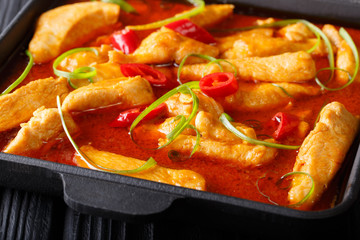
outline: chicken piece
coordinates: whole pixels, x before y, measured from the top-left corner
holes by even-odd
[[[239,142],[243,142],[242,140],[225,128],[218,118],[216,118],[208,112],[200,111],[197,115],[195,121],[195,126],[201,135],[202,139],[209,139],[224,142],[229,142],[234,143]],[[252,128],[240,123],[232,123],[236,128],[249,137],[256,139],[256,134],[253,128]]]
[[[263,19],[259,19],[255,21],[256,25],[262,26],[261,25],[271,24],[275,22],[275,19],[271,17],[269,18]]]
[[[314,191],[301,207],[309,210],[320,197],[336,174],[345,158],[346,154],[352,143],[359,128],[359,119],[355,117],[349,112],[345,108],[341,103],[333,102],[324,107],[320,114],[320,118],[315,127],[305,139],[299,151],[293,170],[308,173],[314,179]],[[310,190],[312,183],[309,177],[303,174],[293,175],[291,188],[288,193],[288,198],[290,204],[294,204],[302,200]]]
[[[46,12],[40,16],[36,28],[35,33],[29,45],[29,49],[34,58],[35,63],[44,63],[53,59],[62,53],[72,48],[80,46],[98,34],[103,32],[106,26],[112,25],[117,22],[120,12],[120,8],[118,5],[110,3],[97,2],[85,2],[72,4],[61,6]]]
[[[152,131],[158,131],[166,135],[170,133],[176,126],[179,122],[181,120],[176,120],[175,117],[168,117],[170,118],[165,119],[165,121],[159,125],[145,125],[146,129]],[[193,129],[189,128],[185,128],[182,132],[181,134],[187,135],[191,135],[195,136],[196,135],[196,131]]]
[[[175,116],[182,115],[186,117],[190,115],[192,111],[193,107],[193,101],[191,95],[181,93],[177,93],[164,102],[166,103],[168,110],[168,116]],[[222,106],[214,100],[214,99],[203,94],[201,91],[193,90],[199,99],[199,104],[198,111],[205,111],[210,113],[218,118],[223,112]]]
[[[335,70],[335,81],[342,85],[346,84],[349,80],[349,76],[348,71],[352,77],[354,73],[356,64],[354,56],[352,50],[345,40],[342,38],[336,28],[333,25],[327,24],[323,27],[324,34],[328,37],[330,41],[336,48],[336,61],[335,63],[336,67],[346,71],[339,70]],[[354,81],[360,81],[360,74],[358,73]]]
[[[105,63],[109,60],[108,56],[108,52],[113,49],[111,46],[107,45],[103,45],[100,47],[92,47],[98,51],[98,55],[97,55],[92,51],[85,51],[74,53],[67,57],[59,64],[58,69],[61,70],[72,72],[76,69],[82,67],[86,66],[90,66],[92,64],[96,64]]]
[[[279,83],[275,85],[270,83],[255,84],[251,83],[239,83],[239,88],[236,93],[223,98],[215,99],[224,107],[225,111],[255,111],[266,110],[277,107],[286,105],[292,100],[291,96],[296,99],[306,96],[312,96],[320,94],[320,89],[315,87],[303,84],[287,83]]]
[[[253,167],[261,165],[268,163],[275,158],[278,149],[266,147],[261,145],[253,145],[246,143],[228,143],[217,141],[205,139],[201,139],[200,144],[195,154],[199,154],[205,156],[213,158],[222,159],[226,161],[230,164],[243,167]],[[180,135],[168,146],[166,148],[174,150],[180,152],[190,153],[193,149],[196,143],[196,136]],[[160,138],[159,141],[160,146],[166,143],[169,140]],[[269,142],[274,142],[270,138]]]
[[[346,84],[350,79],[348,74],[349,72],[351,77],[354,73],[356,67],[355,58],[353,54],[352,50],[345,40],[342,40],[338,49],[336,57],[336,62],[335,64],[337,68],[345,70],[345,71],[340,70],[336,70],[335,73],[335,81],[341,84],[342,85]],[[356,81],[360,81],[359,75],[358,73],[355,79]]]
[[[50,108],[51,107],[56,107],[56,96],[58,95],[64,98],[69,91],[67,87],[67,80],[64,78],[53,79],[52,77],[49,78],[36,80],[31,82],[26,85],[21,87],[13,92],[5,95],[0,96],[0,131],[3,131],[19,126],[19,124],[28,121],[32,116],[34,111],[40,107],[43,106]]]
[[[315,63],[310,54],[301,51],[294,53],[286,53],[279,55],[267,57],[254,57],[238,59],[229,59],[228,61],[232,63],[236,68],[238,72],[239,81],[255,81],[278,82],[303,82],[311,80],[316,76],[316,70]],[[180,77],[183,82],[200,80],[203,72],[207,64],[197,64],[185,65],[182,69]],[[220,68],[215,64],[209,65],[205,71],[205,75],[216,72],[220,72]],[[225,72],[234,72],[232,66],[224,62],[220,62]]]
[[[119,64],[107,62],[106,63],[102,63],[98,64],[94,63],[89,66],[92,67],[96,69],[96,75],[92,78],[92,82],[95,83],[103,80],[107,80],[124,77],[124,76],[121,71],[120,66]],[[72,84],[79,88],[80,87],[86,86],[90,84],[91,82],[87,79],[71,79]]]
[[[310,49],[316,45],[318,39],[308,39],[302,42],[293,42],[286,39],[280,38],[275,38],[263,37],[259,36],[255,38],[251,37],[244,37],[236,41],[233,45],[233,47],[226,51],[221,55],[221,58],[231,59],[235,59],[247,57],[266,57],[291,52],[306,51]],[[327,55],[327,49],[323,41],[321,41],[318,47],[311,53],[313,56],[317,56],[322,57]]]
[[[93,81],[96,82],[104,80],[119,78],[124,77],[124,76],[121,71],[120,66],[121,65],[117,64],[108,62],[106,63],[96,64],[90,65],[90,66],[95,68],[97,73],[96,76],[93,77]]]
[[[297,42],[305,41],[310,38],[315,38],[315,36],[313,32],[304,24],[300,22],[286,26],[282,28],[277,31],[277,35],[278,35],[285,38],[290,41]]]
[[[178,170],[162,167],[156,164],[156,166],[138,173],[128,174],[121,174],[133,177],[158,182],[199,190],[206,190],[206,183],[204,178],[199,174],[193,171],[189,170]],[[94,162],[98,165],[107,168],[117,170],[128,170],[135,169],[143,165],[145,161],[108,152],[98,150],[88,145],[84,145],[79,149],[84,153]],[[90,168],[94,169],[94,167],[87,164],[80,156],[76,154],[74,163],[75,161],[79,167]]]
[[[339,34],[338,30],[333,25],[329,24],[325,24],[322,29],[323,33],[327,36],[333,46],[335,54],[337,52],[337,48],[340,47],[341,43],[342,39],[343,40]]]
[[[270,28],[258,28],[260,29],[255,29],[247,31],[243,31],[235,34],[229,35],[230,36],[216,38],[217,43],[216,45],[219,49],[221,54],[222,53],[231,48],[232,48],[235,42],[243,38],[251,38],[255,39],[259,37],[273,37],[274,33],[274,29]]]
[[[38,150],[46,143],[57,138],[65,136],[59,113],[57,108],[53,108],[45,109],[43,106],[34,112],[32,118],[26,123],[21,124],[21,128],[17,135],[5,148],[3,152],[13,154],[18,154],[28,156],[34,151]],[[77,132],[79,129],[69,113],[64,112],[64,119],[67,127],[70,133]]]
[[[219,54],[219,50],[215,47],[192,39],[184,36],[163,26],[161,29],[151,34],[141,42],[140,46],[131,54],[127,55],[118,51],[109,51],[110,62],[123,64],[121,63],[131,63],[158,64],[163,64],[175,62],[175,63],[180,64],[183,58],[188,55],[194,53],[199,54],[203,54],[215,57]],[[186,61],[189,63],[204,62],[199,58],[191,57]]]
[[[233,14],[233,10],[235,6],[231,4],[214,4],[210,5],[206,5],[204,11],[190,18],[191,21],[197,25],[202,27],[205,28],[211,27],[224,20]]]
[[[81,111],[118,104],[123,109],[130,108],[136,106],[144,105],[152,103],[155,99],[152,89],[148,81],[139,76],[131,78],[120,78],[100,81],[77,89],[71,92],[64,100],[62,107],[63,111],[73,112],[74,111]]]
[[[220,120],[209,113],[204,111],[199,111],[195,119],[195,126],[198,131],[201,135],[201,139],[208,139],[225,142],[232,142],[230,143],[239,142],[243,142],[242,139],[237,137],[232,133],[224,127]],[[171,117],[166,119],[163,123],[159,125],[158,130],[162,133],[167,134],[171,132],[179,121],[175,121],[175,117]],[[239,130],[248,136],[255,139],[257,138],[254,129],[243,124],[234,122],[232,124]],[[187,128],[180,134],[187,135],[196,135],[196,132],[192,129]]]

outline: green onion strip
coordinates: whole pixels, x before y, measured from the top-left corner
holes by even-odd
[[[19,85],[26,77],[30,71],[34,63],[33,57],[31,53],[27,50],[25,52],[28,57],[29,57],[29,61],[24,71],[20,76],[20,77],[15,80],[11,85],[0,94],[0,96],[3,95],[10,93],[13,89]]]
[[[138,173],[145,170],[149,169],[157,164],[157,162],[151,157],[141,166],[135,169],[127,170],[117,170],[109,168],[104,167],[99,165],[92,160],[82,151],[80,149],[71,136],[69,131],[66,125],[61,107],[60,98],[61,97],[57,96],[57,104],[58,110],[63,128],[65,133],[75,150],[86,164],[91,168],[94,168],[101,171],[105,171],[114,173],[119,174],[131,174]]]
[[[107,3],[111,3],[119,5],[121,9],[122,10],[129,13],[135,13],[137,12],[135,8],[124,0],[100,0],[103,2]]]
[[[71,72],[62,71],[57,69],[58,65],[67,57],[75,53],[80,52],[87,51],[91,51],[98,55],[98,53],[97,49],[85,47],[86,48],[76,48],[68,51],[62,54],[57,58],[54,60],[53,64],[53,68],[54,74],[60,77],[64,77],[68,79],[69,85],[75,89],[78,88],[71,81],[71,79],[88,79],[90,83],[91,81],[92,83],[92,77],[96,76],[96,69],[93,67],[89,67],[87,66],[78,68]]]
[[[289,94],[287,90],[286,92],[286,89],[279,85],[275,83],[270,83],[274,86],[277,87],[285,93],[288,97],[293,98],[294,98],[290,93]]]
[[[179,86],[172,90],[171,90],[159,98],[148,107],[135,119],[130,127],[129,134],[132,141],[136,143],[133,136],[133,131],[135,128],[141,121],[145,116],[162,103],[164,102],[172,96],[179,92],[190,94],[192,98],[193,102],[193,107],[191,112],[188,118],[181,115],[177,116],[175,121],[180,119],[180,120],[172,131],[165,136],[169,140],[165,144],[157,148],[151,149],[152,150],[158,150],[163,148],[169,145],[177,137],[181,134],[184,129],[189,128],[194,128],[190,124],[191,120],[195,117],[199,106],[199,100],[195,93],[191,89],[199,89],[199,83],[196,81],[193,82],[189,82]],[[197,143],[194,147],[194,149],[191,155],[195,152],[198,145],[199,139],[199,134],[197,134]]]
[[[351,37],[348,33],[344,28],[340,28],[339,33],[341,37],[345,40],[350,47],[353,53],[355,60],[355,69],[353,75],[351,76],[349,72],[343,69],[335,68],[336,67],[330,65],[330,67],[321,69],[317,72],[315,79],[318,85],[325,89],[329,91],[334,91],[341,90],[350,85],[354,81],[359,69],[359,56],[357,48]],[[326,70],[330,70],[329,69],[333,72],[335,70],[340,70],[348,73],[349,75],[349,81],[345,84],[340,87],[336,88],[331,88],[327,87],[322,83],[320,81],[317,76],[319,72]]]
[[[204,11],[205,7],[205,2],[202,0],[186,0],[189,2],[195,6],[196,6],[196,8],[173,17],[162,20],[155,22],[143,25],[128,26],[126,27],[127,29],[138,30],[147,30],[152,29],[159,28],[165,25],[182,19],[189,18],[198,14]]]
[[[277,186],[280,185],[283,180],[288,177],[294,175],[305,175],[309,177],[311,181],[311,187],[309,191],[304,197],[304,198],[299,201],[299,202],[292,204],[286,205],[283,207],[297,207],[301,205],[306,201],[307,201],[314,191],[315,185],[313,177],[308,173],[299,171],[294,171],[296,172],[291,172],[287,173],[280,177],[280,178],[276,183]],[[256,180],[256,187],[260,194],[268,199],[269,202],[275,205],[281,205],[275,202],[276,201],[271,200],[271,197],[267,195],[260,190],[258,182],[260,181],[258,180],[265,178],[265,176],[263,176]],[[290,186],[286,187],[281,189],[286,189]]]
[[[322,38],[327,49],[328,53],[329,68],[324,69],[320,69],[318,72],[326,70],[330,70],[331,72],[328,82],[333,78],[335,67],[334,55],[331,43],[327,37],[318,27],[306,20],[300,19],[289,19],[287,20],[279,21],[272,23],[260,25],[251,26],[240,28],[227,29],[221,30],[215,29],[212,31],[241,31],[254,29],[258,28],[279,27],[283,27],[292,24],[298,23],[302,23],[306,26],[316,35],[317,41],[314,46],[306,51],[309,53],[313,52],[320,44]],[[356,66],[356,70],[353,76],[357,76],[356,75],[358,68],[358,56],[356,48],[351,38],[346,31],[342,28],[339,32],[340,36],[342,36],[348,43],[352,49],[357,63]],[[331,91],[340,90],[344,88],[352,83],[353,79],[343,86],[339,88],[333,89],[328,88],[318,80],[317,76],[315,79],[318,85],[324,89],[331,90]]]
[[[222,113],[219,119],[226,128],[238,137],[252,144],[258,145],[262,145],[268,147],[276,148],[280,149],[295,150],[299,148],[301,146],[286,145],[275,143],[268,142],[255,139],[249,137],[240,131],[232,125],[230,121],[231,121],[232,118],[227,114],[226,113]]]

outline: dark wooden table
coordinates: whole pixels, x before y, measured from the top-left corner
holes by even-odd
[[[253,235],[244,234],[246,226],[240,226],[235,229],[226,229],[216,226],[200,224],[195,224],[185,221],[160,221],[141,224],[136,224],[94,216],[79,213],[67,207],[62,198],[36,193],[0,187],[0,239],[33,239],[37,240],[48,239],[146,239],[258,239],[271,239],[277,236],[277,233],[270,230],[264,231],[259,225],[259,231]],[[314,233],[307,232],[304,228],[304,236],[298,236],[300,238],[314,239],[315,236],[323,239],[327,237],[346,239],[360,239],[360,200],[358,199],[357,203],[345,214],[339,217],[331,227],[327,226],[320,228]],[[28,0],[0,0],[0,32],[7,26],[16,14],[26,2]],[[289,236],[289,239],[297,239],[296,236]]]

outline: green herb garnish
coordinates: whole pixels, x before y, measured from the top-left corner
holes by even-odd
[[[226,113],[222,113],[219,119],[225,127],[226,128],[238,137],[252,144],[257,145],[262,145],[268,147],[276,148],[280,149],[295,150],[299,148],[301,146],[286,145],[275,143],[268,142],[255,139],[249,137],[240,131],[232,125],[230,121],[231,121],[232,118],[227,114]]]
[[[89,166],[101,171],[105,171],[114,173],[119,174],[129,174],[138,173],[145,170],[149,169],[157,164],[157,162],[151,157],[141,166],[135,169],[127,170],[117,170],[104,167],[99,165],[92,160],[82,151],[80,149],[71,136],[71,135],[66,125],[61,107],[60,98],[61,97],[57,96],[57,104],[58,110],[63,128],[65,133],[75,150],[86,164]]]
[[[285,88],[275,83],[271,83],[272,85],[277,87],[283,91],[288,97],[293,98],[294,98],[291,94],[287,92]]]
[[[280,177],[280,178],[276,183],[277,186],[279,186],[285,178],[286,178],[293,175],[304,175],[308,176],[311,180],[312,184],[310,189],[308,193],[305,196],[305,197],[298,202],[293,204],[285,205],[285,207],[297,207],[301,205],[307,200],[308,200],[311,195],[313,194],[315,186],[314,181],[314,180],[311,175],[305,172],[295,171],[296,172],[291,172],[287,173]],[[258,183],[260,179],[265,178],[265,176],[263,176],[256,180],[256,187],[259,193],[263,196],[267,198],[269,202],[275,205],[281,205],[276,202],[272,200],[271,201],[271,197],[267,195],[260,190],[259,185]],[[286,189],[290,187],[288,186],[285,188],[280,188],[282,189]]]
[[[2,92],[0,96],[3,95],[8,94],[10,92],[22,82],[26,77],[30,71],[32,67],[34,62],[32,54],[27,50],[25,52],[28,57],[29,57],[29,61],[24,71],[20,76],[20,77],[15,80],[9,87]]]
[[[125,1],[123,0],[100,0],[103,2],[107,3],[111,3],[116,4],[120,6],[121,10],[125,10],[123,11],[130,13],[135,13],[137,12],[135,8],[131,5]]]
[[[77,87],[71,81],[71,79],[88,79],[90,83],[91,81],[92,83],[92,77],[96,76],[96,69],[92,67],[81,67],[76,69],[72,72],[68,72],[59,70],[57,68],[60,63],[67,57],[75,53],[85,51],[91,51],[98,55],[98,51],[94,48],[76,48],[71,50],[70,50],[62,54],[57,58],[55,60],[53,63],[53,68],[54,74],[60,77],[64,77],[67,78],[70,86],[76,89]]]
[[[329,91],[334,91],[341,90],[350,85],[354,81],[359,69],[359,57],[357,48],[351,37],[348,33],[344,28],[340,28],[339,33],[341,37],[345,40],[350,47],[353,53],[355,60],[355,69],[353,75],[351,76],[349,72],[343,69],[335,68],[336,67],[330,65],[330,67],[321,69],[317,72],[315,79],[317,83],[320,87]],[[347,72],[349,75],[349,81],[345,84],[340,87],[336,88],[330,88],[326,86],[319,80],[317,76],[319,72],[323,71],[326,70],[331,70],[332,72],[335,70],[339,70]]]
[[[195,93],[191,89],[199,89],[199,83],[195,81],[193,82],[189,82],[179,86],[174,89],[169,91],[154,102],[148,107],[135,119],[130,127],[129,134],[132,141],[136,143],[133,137],[133,131],[135,128],[141,121],[145,116],[162,103],[178,92],[189,94],[191,95],[193,102],[193,106],[192,111],[188,117],[188,118],[182,115],[177,116],[175,119],[180,120],[172,131],[165,136],[169,140],[165,144],[159,147],[151,150],[158,150],[163,148],[167,146],[172,142],[181,134],[184,129],[193,127],[190,124],[191,120],[196,116],[199,105],[199,100]],[[194,147],[195,151],[196,150],[198,143]]]
[[[196,8],[186,12],[173,17],[162,20],[155,22],[143,25],[127,26],[126,28],[134,30],[147,30],[152,29],[159,28],[165,25],[182,19],[189,18],[198,14],[204,11],[205,6],[205,2],[202,0],[186,0],[196,6]]]

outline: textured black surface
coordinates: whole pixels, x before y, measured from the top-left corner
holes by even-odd
[[[240,225],[235,228],[225,228],[214,225],[195,224],[189,221],[164,221],[142,224],[135,224],[88,215],[78,213],[67,207],[62,198],[50,196],[42,194],[0,187],[0,239],[34,239],[38,240],[45,239],[120,239],[124,240],[131,239],[248,239],[271,239],[280,233],[271,230],[271,228],[267,229],[260,228],[251,235],[245,235],[244,230],[249,227],[245,225]],[[303,238],[312,239],[316,236],[322,239],[328,237],[346,239],[360,239],[360,204],[358,199],[357,203],[345,214],[337,218],[329,225],[321,226],[312,233],[307,232],[308,229],[296,229],[303,232],[303,235],[293,236],[288,236],[292,239],[299,239]],[[28,0],[0,0],[0,31],[2,31],[11,21],[15,15]],[[345,2],[360,2],[353,0],[342,0]],[[281,227],[287,227],[286,223]],[[191,215],[187,217],[191,220]]]

